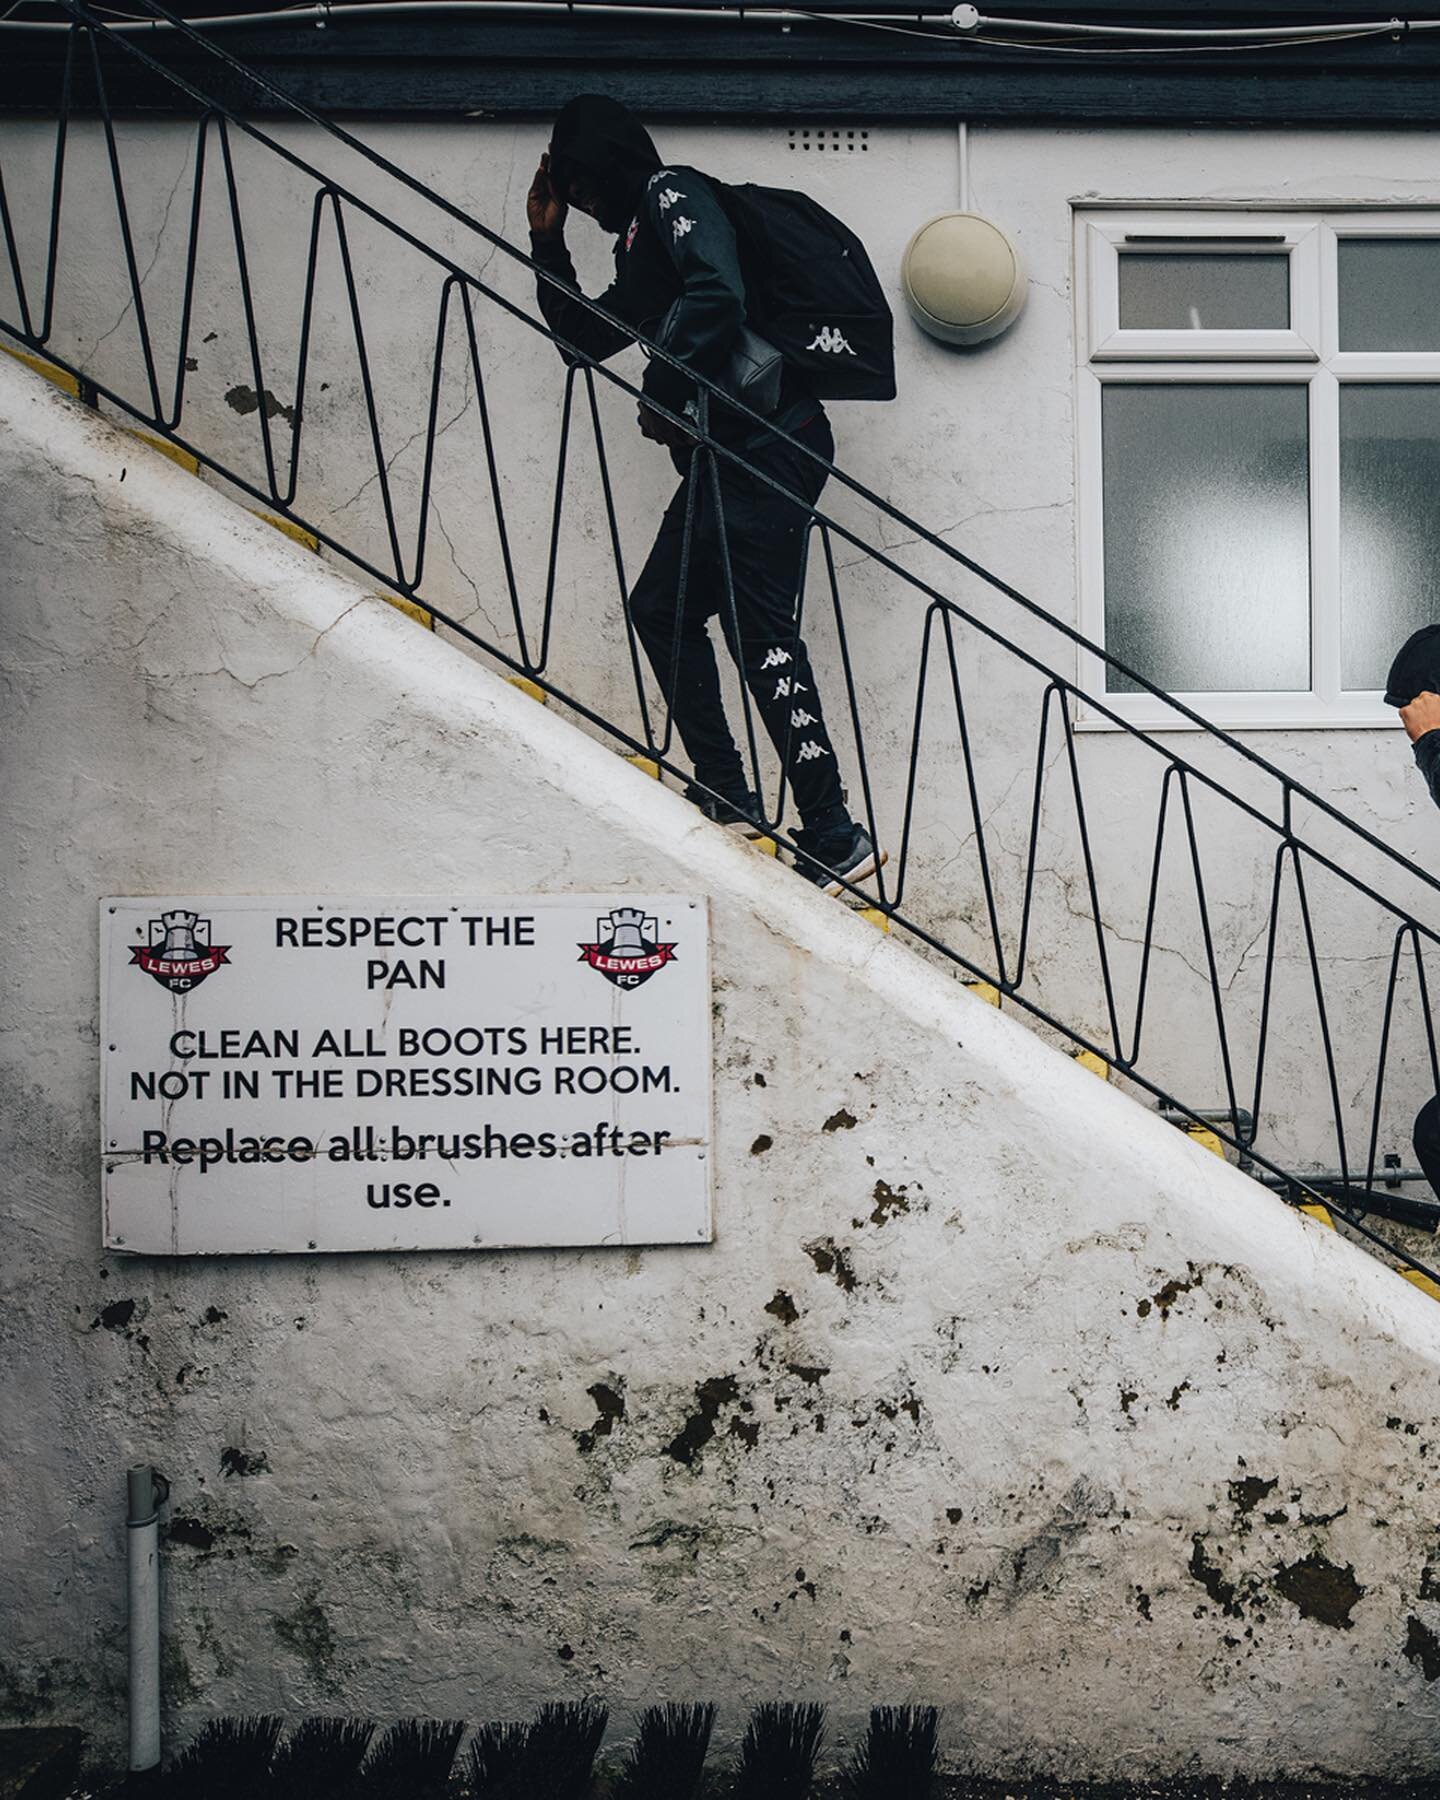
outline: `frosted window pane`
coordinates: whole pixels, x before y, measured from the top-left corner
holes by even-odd
[[[1341,451],[1342,686],[1348,690],[1383,689],[1390,661],[1408,634],[1440,616],[1440,386],[1388,384],[1342,384],[1340,391]]]
[[[1287,329],[1289,325],[1289,258],[1282,254],[1139,254],[1122,252],[1119,257],[1119,322],[1122,329],[1185,330]]]
[[[1338,245],[1339,342],[1341,352],[1440,351],[1440,239],[1340,239]]]
[[[1300,384],[1106,384],[1103,393],[1103,465],[1106,642],[1108,648],[1162,689],[1177,692],[1308,690],[1310,684],[1307,393]],[[1133,691],[1134,684],[1110,670],[1110,691]]]

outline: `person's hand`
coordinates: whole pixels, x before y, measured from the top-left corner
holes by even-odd
[[[695,442],[692,434],[659,413],[642,401],[638,407],[637,418],[641,433],[647,439],[672,449],[687,449]]]
[[[1412,742],[1433,730],[1440,729],[1440,696],[1428,691],[1417,694],[1409,705],[1400,709],[1400,717]]]
[[[527,218],[530,231],[536,235],[558,237],[563,234],[568,208],[556,191],[549,172],[550,159],[548,152],[541,155],[540,163],[527,195]]]

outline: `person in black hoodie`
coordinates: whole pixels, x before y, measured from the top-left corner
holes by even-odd
[[[1440,806],[1440,625],[1430,625],[1414,633],[1401,648],[1390,668],[1384,702],[1398,708],[1413,748],[1415,760],[1427,782],[1432,798]],[[1416,1155],[1433,1189],[1440,1195],[1440,1094],[1427,1101],[1415,1119],[1412,1139]]]
[[[850,815],[806,647],[795,635],[797,597],[808,514],[724,458],[717,458],[720,507],[692,435],[646,402],[699,422],[701,394],[683,371],[652,356],[644,374],[638,426],[646,437],[667,447],[682,481],[666,509],[654,547],[629,597],[631,618],[669,706],[696,778],[685,794],[712,819],[758,833],[759,806],[726,718],[707,620],[715,615],[778,753],[800,818],[798,869],[831,893],[870,874],[885,860]],[[586,94],[570,101],[560,113],[526,201],[533,259],[573,292],[538,278],[537,301],[567,360],[604,360],[643,335],[702,377],[721,380],[746,320],[746,295],[736,235],[715,185],[694,168],[664,164],[647,132],[620,102]],[[705,419],[711,436],[812,506],[826,481],[826,471],[771,430],[711,399]],[[611,324],[582,303],[563,228],[572,205],[616,237],[614,282],[595,302],[620,323]],[[787,364],[769,423],[829,461],[834,443],[822,406]],[[696,486],[688,561],[684,536],[692,481]]]

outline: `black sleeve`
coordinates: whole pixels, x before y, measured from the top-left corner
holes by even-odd
[[[1415,760],[1426,780],[1435,803],[1440,807],[1440,730],[1431,730],[1422,735],[1413,745]]]
[[[650,179],[645,198],[646,213],[682,284],[682,291],[665,316],[655,340],[685,365],[714,380],[721,372],[745,319],[746,303],[734,229],[708,181],[691,169],[664,169]],[[678,413],[692,393],[691,384],[672,366],[652,357],[643,380],[643,393]]]
[[[578,360],[576,353],[596,361],[604,361],[633,342],[633,335],[607,322],[561,288],[537,276],[537,300],[543,319],[562,342],[561,353],[568,365]],[[531,236],[531,255],[534,261],[561,279],[577,296],[580,292],[574,266],[563,236]],[[614,313],[618,302],[618,283],[614,283],[596,299],[596,304]]]

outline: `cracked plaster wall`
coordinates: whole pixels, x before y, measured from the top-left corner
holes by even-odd
[[[873,127],[857,152],[792,152],[786,126],[720,129],[667,125],[660,142],[668,155],[740,178],[803,184],[862,232],[896,300],[901,401],[889,407],[835,407],[839,460],[861,480],[1070,623],[1075,623],[1073,199],[1432,203],[1440,199],[1440,165],[1415,134],[991,129],[971,132],[972,199],[1016,233],[1031,277],[1028,310],[1004,339],[968,355],[934,344],[910,324],[898,302],[899,256],[916,224],[957,202],[954,130]],[[518,648],[461,310],[439,319],[442,274],[355,214],[347,224],[405,570],[414,569],[427,414],[438,335],[437,449],[425,529],[423,594],[501,648]],[[240,306],[217,149],[208,154],[186,413],[200,443],[264,486],[263,420],[283,471],[290,449],[312,186],[240,138],[234,144],[263,362],[258,391]],[[532,649],[540,637],[560,416],[559,363],[546,342],[482,302],[474,315],[519,598]],[[392,558],[332,232],[322,233],[297,507],[383,569]],[[643,737],[583,400],[574,425],[556,565],[551,674],[566,691]],[[1002,938],[1013,969],[1024,894],[1042,682],[1011,655],[963,628],[958,642]],[[925,602],[839,541],[836,545],[879,832],[894,847],[901,837]],[[932,660],[905,896],[908,914],[989,971],[995,967],[972,814],[939,656]],[[100,134],[81,124],[69,136],[56,341],[102,379],[145,391]],[[1078,745],[1124,1051],[1132,1038],[1161,759],[1118,736],[1088,735]],[[1110,1044],[1110,1026],[1067,772],[1052,730],[1026,971],[1028,996],[1097,1043]],[[1184,845],[1172,826],[1151,964],[1142,1069],[1160,1087],[1201,1108],[1226,1104],[1225,1074]],[[1196,814],[1239,1101],[1252,1103],[1275,839],[1200,796]],[[1394,926],[1388,915],[1314,876],[1309,897],[1322,956],[1349,1161],[1364,1160]],[[1397,730],[1249,734],[1250,744],[1428,867],[1440,827]],[[1258,1148],[1286,1166],[1323,1169],[1340,1163],[1295,895],[1287,891]],[[525,190],[545,133],[539,125],[365,126],[365,136],[404,168],[523,245]],[[195,151],[189,127],[125,124],[121,144],[134,239],[162,371],[173,369]],[[278,126],[275,133],[524,309],[532,306],[530,280],[506,256],[348,152],[305,129]],[[852,496],[830,492],[837,517],[1065,674],[1074,673],[1074,648]],[[600,383],[625,567],[638,570],[672,474],[663,452],[634,433],[632,400]],[[1379,1147],[1411,1163],[1410,1122],[1431,1088],[1417,985],[1408,967],[1398,993]],[[10,202],[33,281],[42,277],[53,137],[42,123],[0,125]],[[839,647],[822,581],[811,583],[809,637],[852,788],[855,736],[838,708]],[[1433,923],[1435,900],[1344,841],[1340,862]],[[1178,746],[1275,816],[1274,786],[1187,734]],[[609,278],[609,245],[580,218],[569,235],[590,292]],[[616,365],[638,381],[634,351]]]
[[[150,1458],[173,1482],[164,1553],[165,1697],[173,1739],[224,1709],[497,1716],[549,1697],[603,1693],[619,1712],[662,1695],[717,1698],[728,1735],[757,1698],[824,1698],[842,1741],[873,1701],[941,1702],[956,1758],[987,1770],[1416,1772],[1433,1769],[1440,1659],[1436,1304],[1264,1194],[888,939],[716,829],[560,721],[23,371],[0,366],[5,767],[4,1258],[0,1266],[0,1427],[8,1468],[0,1717],[81,1722],[112,1753],[123,1727],[123,1469]],[[715,940],[718,1241],[708,1249],[168,1261],[100,1252],[95,907],[101,893],[625,890],[708,893]]]

